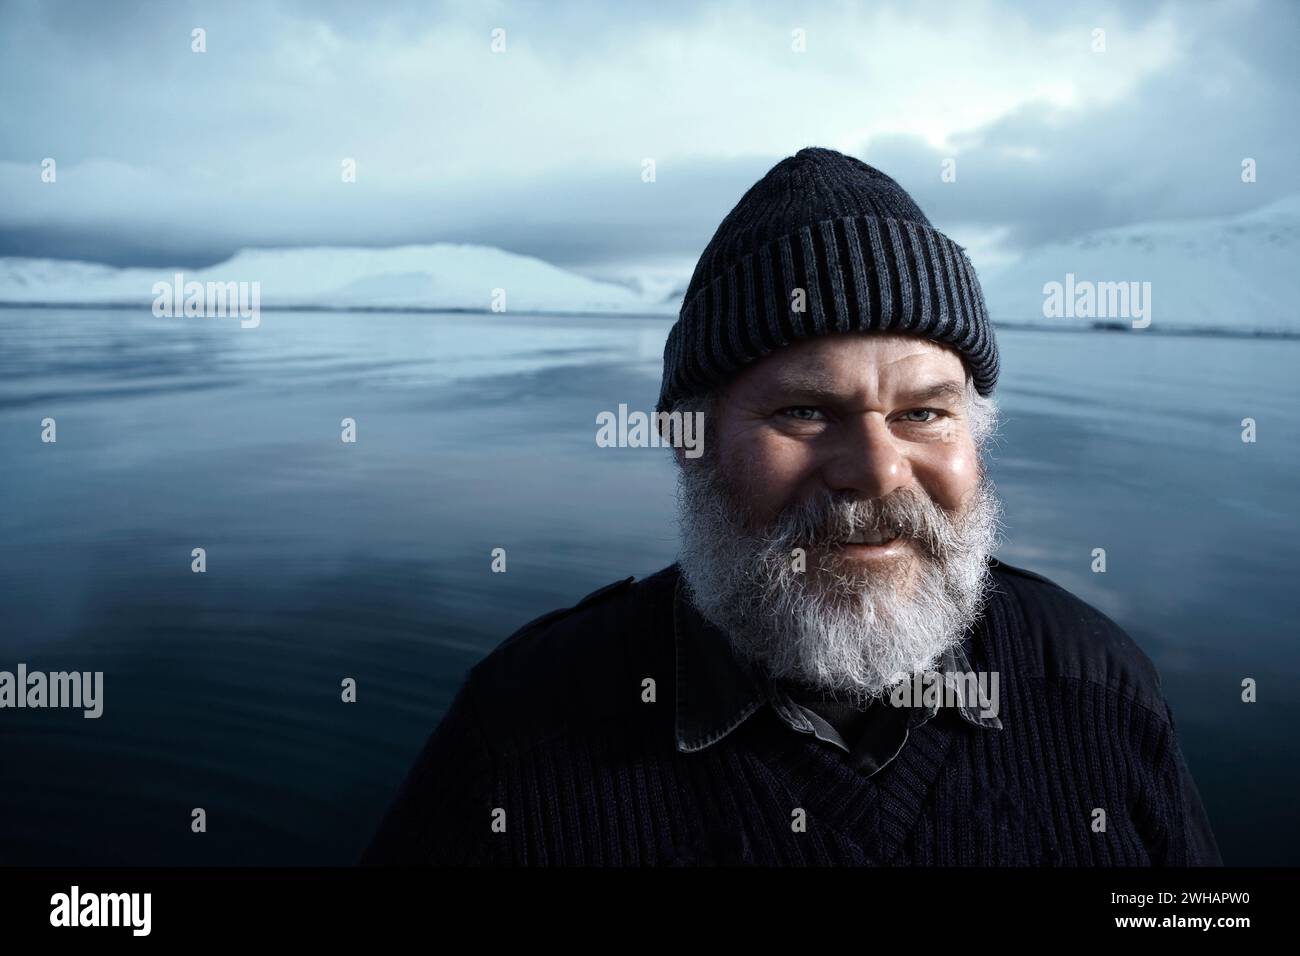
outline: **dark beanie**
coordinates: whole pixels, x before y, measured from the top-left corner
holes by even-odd
[[[746,193],[726,217],[700,257],[665,348],[659,411],[666,411],[679,399],[711,389],[753,360],[796,340],[842,331],[873,330],[909,333],[952,346],[962,357],[980,395],[992,393],[998,373],[998,353],[977,277],[962,248],[934,228],[909,196],[892,178],[859,160],[825,148],[806,148],[778,163]],[[804,311],[793,308],[795,289],[804,289]]]

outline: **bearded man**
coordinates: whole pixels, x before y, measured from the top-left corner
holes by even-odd
[[[677,451],[682,547],[678,563],[643,580],[626,579],[523,627],[476,666],[425,747],[366,855],[365,862],[529,864],[1218,865],[1220,857],[1152,664],[1115,622],[1043,577],[996,560],[999,504],[985,471],[983,449],[996,428],[997,349],[976,275],[962,249],[935,229],[897,182],[866,164],[831,150],[809,148],[780,162],[737,203],[701,256],[666,346],[659,411],[670,432],[678,414],[702,413],[706,440],[697,459]]]

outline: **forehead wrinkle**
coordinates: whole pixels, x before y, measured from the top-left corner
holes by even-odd
[[[892,336],[875,332],[877,349],[868,353],[860,347],[866,343],[860,340],[834,341],[835,337],[801,343],[787,361],[778,363],[751,379],[757,394],[795,394],[844,398],[893,395],[930,388],[936,379],[952,378],[953,370],[948,367],[949,356],[960,367],[958,356],[941,345],[909,336]],[[924,384],[914,387],[918,380]]]
[[[823,369],[793,370],[778,372],[773,383],[777,389],[784,391],[803,392],[829,392],[835,390],[836,380]]]
[[[878,372],[867,362],[852,362],[852,374],[846,376],[843,362],[821,356],[816,356],[774,371],[771,381],[773,387],[783,391],[822,394],[842,394],[847,390],[853,393],[861,392],[869,380],[873,384],[878,382]]]
[[[895,388],[887,381],[877,383],[878,388],[899,400],[916,401],[943,399],[960,402],[966,397],[964,384],[946,377],[944,373],[929,373],[923,372],[897,383]],[[792,370],[777,375],[772,383],[776,390],[785,393],[824,395],[837,395],[845,392],[844,384],[831,375]],[[855,394],[861,391],[865,382],[853,382],[848,391]]]

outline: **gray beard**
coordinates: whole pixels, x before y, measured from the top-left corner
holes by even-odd
[[[785,510],[766,527],[750,530],[750,519],[708,457],[680,468],[678,501],[682,540],[680,566],[693,604],[708,621],[728,635],[737,658],[777,680],[795,681],[860,704],[880,697],[910,675],[932,669],[949,649],[961,642],[982,611],[990,581],[987,561],[996,547],[1001,509],[992,484],[985,476],[960,515],[951,515],[918,489],[903,488],[880,500],[828,494]],[[865,571],[838,555],[833,544],[862,528],[896,529],[913,540],[908,557],[886,572]],[[806,551],[806,570],[797,570],[794,549]]]

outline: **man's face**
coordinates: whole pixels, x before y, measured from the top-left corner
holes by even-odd
[[[919,492],[950,513],[958,513],[980,485],[980,464],[967,415],[964,365],[954,351],[913,336],[883,334],[851,334],[808,339],[779,350],[743,370],[720,395],[710,423],[713,441],[734,496],[748,503],[751,531],[768,526],[780,513],[825,491],[865,499],[881,499],[903,488]],[[878,534],[858,533],[834,545],[830,559],[838,566],[901,579],[919,558],[916,539],[882,528]]]
[[[964,366],[956,353],[927,340],[902,335],[854,333],[821,337],[792,344],[746,367],[715,396],[706,425],[709,437],[703,458],[681,462],[679,515],[683,532],[682,570],[697,608],[728,634],[737,653],[776,677],[795,679],[860,698],[879,695],[903,676],[928,668],[962,636],[978,615],[987,582],[987,560],[995,543],[999,508],[975,446]]]

